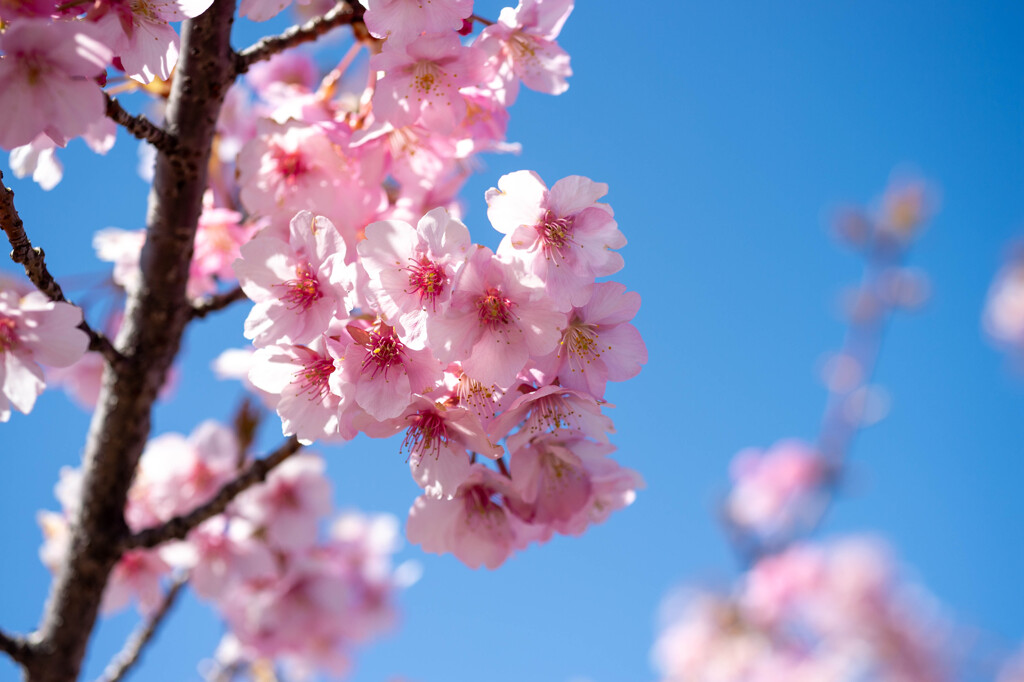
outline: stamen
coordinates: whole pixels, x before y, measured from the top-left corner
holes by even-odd
[[[403,269],[409,273],[409,281],[410,289],[405,289],[406,293],[419,295],[421,306],[428,300],[432,311],[436,313],[436,305],[438,297],[444,292],[447,281],[447,276],[442,266],[429,260],[425,255],[418,260],[410,259],[411,265]]]
[[[329,359],[319,357],[301,369],[293,374],[293,383],[299,384],[300,394],[308,395],[311,400],[322,400],[329,392],[328,378],[335,370],[334,362]]]
[[[429,60],[420,60],[415,65],[413,71],[413,83],[414,89],[425,95],[430,95],[435,88],[439,85],[443,73],[436,62]]]
[[[279,299],[288,304],[289,310],[307,310],[317,301],[323,297],[323,293],[320,289],[318,280],[309,263],[303,263],[296,268],[296,279],[289,280],[280,285],[275,285],[289,288]]]
[[[578,414],[572,407],[568,400],[559,395],[549,395],[538,399],[534,402],[530,413],[522,425],[522,430],[534,435],[538,435],[552,431],[575,428],[580,429],[579,425],[574,423]]]
[[[296,184],[301,176],[308,172],[310,168],[306,163],[301,151],[298,150],[290,151],[278,146],[274,146],[270,152],[276,168],[277,173],[282,176],[286,185],[292,185]]]
[[[567,355],[570,372],[584,371],[586,366],[601,356],[603,349],[598,345],[599,339],[596,329],[596,325],[583,323],[575,318],[563,334],[558,351],[558,358]]]
[[[379,373],[383,372],[386,381],[388,369],[394,365],[402,365],[404,361],[404,354],[405,346],[394,336],[393,329],[386,325],[380,325],[384,332],[376,331],[367,332],[368,342],[365,346],[369,352],[363,360],[362,369],[365,373],[368,369],[372,372],[371,379],[376,378]]]
[[[553,212],[548,210],[541,222],[534,226],[540,236],[541,245],[546,258],[557,260],[562,256],[562,251],[567,245],[575,243],[573,239],[574,217],[557,218]]]
[[[18,341],[15,333],[16,323],[14,319],[6,316],[0,315],[0,354],[10,351],[18,345]]]
[[[491,328],[509,325],[514,319],[512,312],[515,303],[505,297],[499,289],[492,287],[487,289],[485,295],[480,297],[477,301],[478,317],[481,324]]]
[[[409,454],[419,454],[421,459],[428,456],[438,459],[442,447],[447,445],[449,438],[444,418],[435,412],[428,410],[424,410],[407,418],[411,422],[400,450]]]
[[[499,398],[498,392],[495,387],[487,387],[463,373],[460,377],[455,389],[459,405],[469,407],[480,417],[491,418],[496,416],[495,404]]]

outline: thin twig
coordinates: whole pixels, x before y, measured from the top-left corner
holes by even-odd
[[[156,632],[175,603],[188,578],[187,574],[182,574],[174,578],[171,585],[157,609],[142,622],[127,640],[123,648],[110,662],[97,682],[119,682],[132,668],[138,661],[143,651],[152,639]]]
[[[253,64],[270,58],[278,53],[306,42],[313,41],[336,27],[361,21],[363,10],[362,5],[342,1],[323,15],[298,26],[293,26],[277,36],[266,37],[236,54],[236,74],[245,74]]]
[[[25,637],[15,635],[11,635],[0,630],[0,650],[8,655],[11,659],[20,664],[26,664],[32,656],[33,652],[31,646]]]
[[[135,138],[148,142],[161,151],[170,152],[177,146],[177,138],[149,120],[144,115],[133,115],[128,113],[117,100],[105,92],[106,106],[106,116],[123,127]]]
[[[12,261],[23,266],[27,276],[40,291],[53,301],[70,303],[63,293],[59,284],[48,270],[45,261],[45,253],[41,248],[33,247],[25,231],[23,223],[14,205],[14,191],[3,183],[3,174],[0,170],[0,227],[5,233],[12,248],[10,256]],[[100,352],[110,363],[115,364],[124,359],[114,347],[106,336],[94,330],[84,320],[78,327],[90,337],[90,350]]]
[[[236,287],[230,291],[220,294],[214,295],[196,302],[193,305],[191,314],[193,318],[204,318],[209,314],[223,309],[238,301],[244,300],[247,297],[240,287]]]
[[[211,500],[188,513],[174,517],[159,525],[135,533],[127,537],[121,545],[121,550],[126,551],[138,548],[152,548],[169,541],[183,538],[193,529],[206,520],[223,512],[227,507],[240,493],[258,483],[264,481],[271,470],[296,452],[302,447],[293,435],[275,451],[263,458],[255,460],[236,478],[223,486]]]

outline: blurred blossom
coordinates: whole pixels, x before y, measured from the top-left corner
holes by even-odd
[[[800,440],[792,439],[778,442],[766,451],[748,447],[735,456],[729,469],[734,485],[725,502],[725,510],[730,522],[763,538],[788,533],[802,520],[813,517],[822,501],[819,488],[826,481],[828,470],[827,463],[812,446]]]
[[[1018,353],[1024,350],[1024,247],[1018,247],[997,274],[989,290],[983,316],[983,325],[986,332],[997,342]]]
[[[948,644],[947,629],[928,596],[902,578],[883,544],[877,540],[853,537],[822,545],[799,545],[759,561],[741,580],[731,596],[698,591],[666,605],[666,624],[652,654],[664,682],[813,682],[940,682],[947,679],[948,662],[942,647]]]

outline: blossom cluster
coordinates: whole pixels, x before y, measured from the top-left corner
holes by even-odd
[[[763,682],[828,680],[835,681],[940,682],[946,678],[949,629],[930,598],[916,586],[902,578],[884,546],[877,540],[854,536],[823,545],[801,544],[757,562],[743,578],[734,594],[692,593],[666,605],[667,622],[653,651],[664,682]]]
[[[102,601],[106,612],[123,608],[134,598],[143,614],[157,609],[163,597],[162,584],[175,570],[186,576],[193,591],[217,610],[229,627],[218,658],[239,661],[277,659],[301,669],[324,669],[339,675],[347,667],[347,652],[352,646],[389,628],[394,616],[393,595],[407,571],[395,571],[390,560],[397,547],[397,522],[392,516],[367,516],[351,512],[335,518],[325,539],[319,535],[321,522],[332,512],[331,487],[324,475],[325,462],[317,455],[306,453],[291,457],[270,473],[266,481],[245,491],[223,512],[192,530],[185,539],[153,549],[135,549],[124,554],[113,571]],[[153,527],[206,502],[247,463],[231,430],[211,420],[200,425],[189,437],[171,433],[152,439],[145,449],[124,513],[132,532]],[[46,540],[40,553],[45,565],[56,571],[68,550],[68,526],[80,499],[81,475],[77,469],[65,468],[55,490],[63,511],[39,513]]]
[[[475,153],[515,149],[503,139],[519,84],[556,95],[567,88],[568,57],[555,41],[573,6],[564,0],[524,0],[464,44],[460,37],[472,32],[471,1],[428,2],[367,2],[370,85],[361,91],[345,90],[357,44],[324,79],[309,55],[289,51],[251,69],[245,83],[231,88],[220,118],[205,207],[197,228],[188,292],[195,299],[221,291],[234,277],[254,306],[244,325],[255,350],[244,371],[249,384],[282,419],[283,432],[306,443],[404,434],[403,450],[422,493],[410,512],[407,536],[430,552],[452,552],[470,566],[497,567],[515,550],[558,533],[578,534],[632,500],[640,477],[609,459],[611,422],[603,413],[606,385],[638,374],[647,350],[632,321],[640,305],[639,295],[606,278],[624,267],[618,249],[627,243],[604,197],[609,187],[579,175],[561,179],[549,188],[534,171],[506,174],[486,196],[489,222],[503,237],[496,251],[472,242],[456,199]],[[101,259],[114,263],[114,281],[129,292],[138,286],[143,233],[107,229],[93,241]],[[264,19],[278,5],[243,3],[241,13]]]
[[[255,303],[244,328],[256,347],[247,377],[281,416],[284,431],[305,441],[353,438],[359,431],[375,438],[405,432],[404,446],[415,481],[425,490],[411,510],[407,536],[431,552],[452,552],[470,566],[498,567],[514,550],[558,532],[576,534],[630,501],[640,479],[608,458],[611,421],[601,412],[606,384],[635,376],[646,357],[643,341],[630,323],[640,299],[616,282],[594,282],[597,277],[618,271],[623,261],[612,249],[624,242],[608,206],[596,203],[608,189],[583,177],[566,177],[549,190],[535,173],[523,171],[504,176],[488,196],[490,222],[505,235],[496,253],[470,241],[468,228],[443,207],[430,210],[414,226],[395,218],[368,224],[351,257],[341,232],[328,218],[300,210],[284,235],[270,225],[243,246],[235,270],[243,290]],[[484,465],[487,460],[499,461],[497,471]]]

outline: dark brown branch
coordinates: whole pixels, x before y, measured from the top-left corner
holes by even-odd
[[[104,92],[106,100],[106,116],[125,128],[127,132],[137,139],[145,141],[151,144],[159,150],[167,152],[173,151],[177,145],[177,139],[159,126],[148,120],[145,116],[129,114],[120,104],[117,100]]]
[[[252,486],[265,480],[270,471],[301,448],[297,439],[293,436],[272,453],[260,459],[255,460],[233,480],[223,486],[211,500],[188,513],[173,518],[160,525],[134,533],[126,538],[122,544],[122,551],[140,548],[152,548],[169,541],[184,538],[193,529],[206,520],[223,512],[232,501],[241,493]]]
[[[237,287],[230,291],[212,296],[194,303],[192,309],[192,318],[204,318],[209,314],[223,309],[238,301],[245,300],[246,296],[240,287]]]
[[[276,54],[304,43],[313,41],[336,27],[361,21],[364,10],[361,5],[342,1],[323,15],[310,20],[304,24],[291,27],[279,35],[264,38],[236,54],[236,73],[245,74],[253,64],[270,58]]]
[[[175,603],[181,591],[188,579],[187,575],[182,575],[175,578],[156,611],[150,614],[131,635],[120,652],[110,662],[97,682],[120,682],[138,661],[144,649],[152,639],[156,632]]]
[[[10,635],[0,630],[0,650],[8,655],[11,659],[20,664],[26,665],[31,658],[33,653],[31,646],[27,640],[23,636]]]
[[[14,191],[3,184],[3,172],[0,170],[0,227],[5,233],[12,248],[10,256],[13,262],[22,265],[27,276],[38,289],[51,300],[59,302],[69,302],[64,295],[61,287],[49,271],[45,262],[45,253],[41,248],[33,247],[24,229],[24,225],[14,205]],[[94,330],[84,320],[78,327],[90,337],[90,350],[99,352],[111,363],[121,362],[122,358],[106,336]]]
[[[146,241],[140,256],[141,284],[130,293],[117,343],[126,360],[104,369],[100,398],[89,428],[82,464],[82,494],[78,511],[71,520],[69,544],[65,560],[56,576],[33,644],[35,653],[27,666],[27,682],[66,682],[77,679],[110,574],[121,555],[123,540],[130,534],[122,514],[137,465],[150,433],[152,406],[179,350],[184,329],[193,315],[186,288],[197,223],[200,215],[216,121],[226,93],[235,77],[235,56],[229,41],[235,8],[235,0],[216,0],[204,14],[182,23],[180,54],[168,102],[165,129],[178,141],[172,150],[158,150],[146,219]]]

